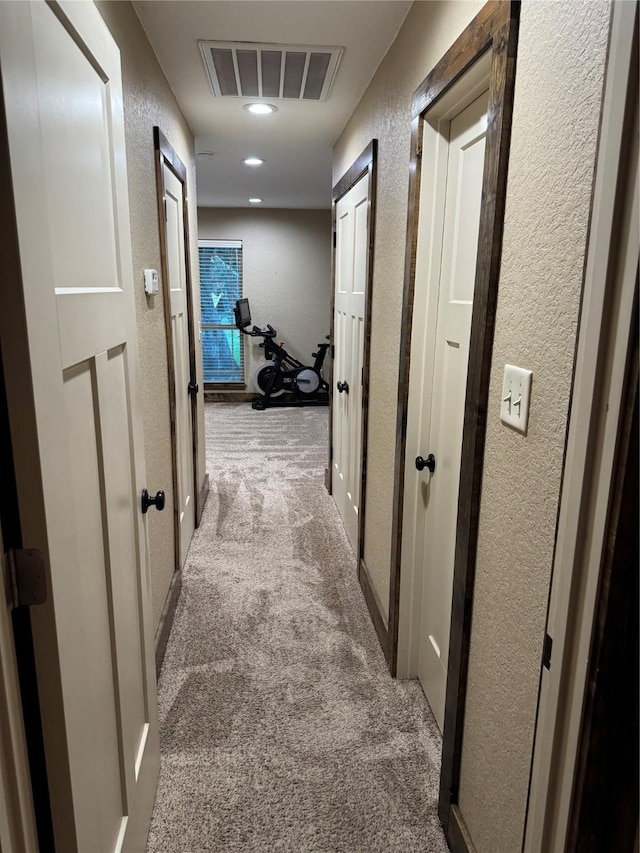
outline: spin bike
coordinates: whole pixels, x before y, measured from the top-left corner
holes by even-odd
[[[262,396],[252,401],[252,407],[257,410],[263,410],[270,406],[328,405],[329,386],[322,376],[322,369],[329,342],[318,344],[318,352],[311,355],[315,360],[312,367],[305,365],[287,352],[281,344],[274,343],[278,331],[269,324],[263,328],[253,325],[250,332],[248,328],[252,323],[248,298],[237,300],[234,310],[236,327],[245,335],[264,338],[259,346],[264,349],[266,362],[259,366],[254,378],[256,389]],[[273,400],[288,392],[292,396],[283,400]]]

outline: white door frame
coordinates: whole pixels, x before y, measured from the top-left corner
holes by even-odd
[[[637,107],[637,67],[632,58],[638,34],[638,5],[617,0],[613,5],[608,64],[604,92],[599,143],[571,408],[547,626],[551,652],[550,666],[542,665],[540,690],[524,848],[525,853],[564,849],[569,823],[593,625],[606,534],[619,422],[625,413],[623,395],[640,250],[639,229]],[[625,159],[625,124],[633,104],[636,110],[635,136],[630,145],[630,160]],[[618,193],[618,181],[626,170],[628,179]],[[612,261],[617,261],[618,275],[611,275]]]
[[[418,330],[411,340],[411,364],[407,420],[405,468],[413,469],[415,458],[425,451],[422,412],[431,406],[431,400],[422,398],[422,365],[433,362],[438,309],[439,280],[440,254],[445,207],[446,174],[448,151],[448,126],[451,120],[488,89],[491,67],[491,56],[488,52],[476,62],[426,115],[423,125],[423,155],[416,254],[416,281],[430,280],[428,286],[415,286],[412,327]],[[424,521],[424,510],[420,511],[420,491],[422,480],[417,476],[405,475],[404,520],[403,524],[397,662],[396,675],[401,678],[417,677],[420,637],[422,586],[422,542],[421,527]]]

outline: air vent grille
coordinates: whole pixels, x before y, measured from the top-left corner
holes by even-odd
[[[343,51],[341,47],[308,47],[232,42],[200,41],[200,47],[214,95],[220,97],[265,98],[272,100],[287,99],[325,101],[328,97]]]

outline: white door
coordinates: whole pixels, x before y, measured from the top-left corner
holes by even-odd
[[[332,490],[354,552],[358,558],[358,528],[361,476],[362,377],[365,327],[365,303],[368,269],[369,229],[369,175],[367,172],[336,204],[336,236],[334,326],[335,359],[333,373],[333,457]]]
[[[177,502],[179,526],[180,566],[184,565],[195,525],[194,479],[192,415],[191,399],[188,388],[191,378],[189,355],[189,327],[184,226],[184,185],[164,163],[163,171],[166,247],[166,265],[168,281],[163,284],[169,288],[175,382],[176,428]]]
[[[18,260],[3,281],[0,319],[23,543],[45,555],[49,592],[47,602],[30,610],[56,850],[64,851],[143,850],[156,788],[159,758],[153,634],[150,616],[150,578],[141,490],[162,487],[145,481],[119,51],[93,4],[82,2],[0,3],[0,56],[17,237],[3,257]]]
[[[421,565],[422,577],[418,661],[418,676],[439,726],[443,728],[446,688],[462,436],[482,189],[486,128],[487,92],[479,97],[448,122],[448,140],[437,184],[442,187],[442,214],[432,220],[441,233],[435,240],[441,249],[426,281],[421,284],[434,291],[429,303],[436,316],[433,346],[427,350],[425,362],[416,366],[421,375],[420,389],[421,407],[413,406],[411,416],[419,418],[420,454],[425,460],[432,453],[436,469],[416,470],[415,457],[407,459],[407,477],[419,478],[415,555]],[[414,318],[414,335],[427,325]]]

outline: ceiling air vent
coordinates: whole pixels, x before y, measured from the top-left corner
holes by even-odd
[[[324,101],[328,97],[343,51],[341,47],[319,47],[259,44],[253,43],[200,41],[200,47],[214,94],[218,97],[228,97],[311,100]]]

